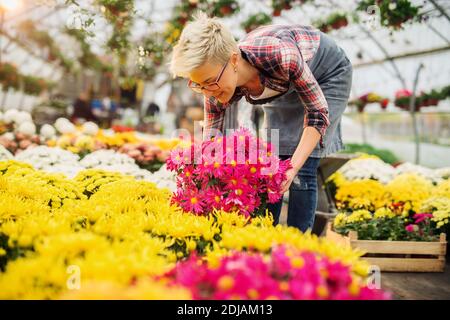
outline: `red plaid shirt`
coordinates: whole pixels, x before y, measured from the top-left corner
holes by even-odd
[[[292,82],[301,102],[305,109],[304,127],[315,127],[323,137],[329,124],[328,109],[328,104],[320,87],[308,66],[305,62],[311,60],[318,49],[320,42],[320,32],[312,27],[297,25],[271,25],[256,29],[239,42],[239,47],[244,58],[260,71],[260,78],[263,86],[282,93],[286,92]],[[204,103],[205,118],[204,125],[204,139],[214,135],[213,129],[223,131],[224,113],[226,108],[231,104],[244,97],[252,104],[262,104],[277,97],[256,101],[252,100],[248,92],[243,87],[237,87],[233,96],[227,104],[222,104],[215,97],[205,98]]]

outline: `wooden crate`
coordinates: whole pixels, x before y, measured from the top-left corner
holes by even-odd
[[[371,264],[379,267],[381,271],[402,272],[443,272],[445,267],[445,258],[447,246],[446,235],[442,233],[439,240],[434,242],[406,241],[359,240],[357,233],[353,231],[349,232],[349,236],[343,236],[333,231],[331,227],[331,223],[328,223],[326,234],[328,240],[363,251],[365,254],[362,258]]]

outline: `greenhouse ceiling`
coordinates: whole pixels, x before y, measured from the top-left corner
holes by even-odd
[[[64,68],[56,68],[46,65],[46,61],[40,61],[41,55],[34,45],[28,46],[21,27],[31,21],[28,28],[46,32],[53,40],[53,44],[67,61],[79,60],[80,55],[88,53],[99,56],[103,64],[113,64],[117,61],[126,66],[124,73],[138,70],[149,56],[153,61],[151,74],[168,72],[164,62],[170,52],[170,45],[176,37],[167,45],[168,31],[174,31],[173,27],[187,14],[186,8],[200,8],[214,14],[216,5],[234,3],[240,9],[222,18],[224,23],[229,26],[238,39],[245,35],[243,24],[256,14],[266,14],[274,24],[310,24],[322,26],[339,15],[346,17],[346,25],[326,30],[347,53],[355,68],[353,95],[363,94],[366,90],[385,91],[388,96],[397,89],[411,87],[417,68],[421,63],[425,66],[419,88],[424,89],[447,85],[450,66],[446,63],[450,56],[450,1],[443,0],[425,1],[406,1],[418,8],[413,18],[401,25],[386,25],[386,12],[398,10],[397,4],[404,1],[392,1],[383,8],[384,1],[371,1],[379,5],[368,5],[370,1],[327,0],[286,1],[292,5],[277,10],[277,0],[249,1],[165,0],[24,0],[0,0],[2,16],[1,33],[2,60],[16,64],[23,73],[38,73],[42,76],[57,80],[65,74]],[[77,39],[67,33],[67,29],[82,31],[85,46],[79,44]],[[111,4],[118,4],[119,13],[111,16]],[[151,52],[159,43],[164,43],[163,49],[157,54]],[[145,47],[150,41],[151,49]],[[362,10],[361,3],[367,3]]]

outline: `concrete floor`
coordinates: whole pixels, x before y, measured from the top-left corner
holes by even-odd
[[[444,273],[394,273],[382,272],[381,279],[381,288],[385,290],[389,291],[393,294],[393,298],[399,300],[450,300],[450,264],[448,262]]]

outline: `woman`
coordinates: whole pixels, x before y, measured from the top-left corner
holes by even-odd
[[[283,186],[283,192],[289,190],[288,225],[296,227],[303,231],[312,228],[317,204],[317,170],[320,158],[340,150],[343,146],[341,139],[340,124],[341,116],[347,104],[352,80],[352,66],[342,49],[327,35],[309,26],[293,25],[273,25],[261,27],[253,31],[237,43],[229,30],[216,19],[209,19],[205,14],[199,14],[194,21],[186,25],[177,44],[174,48],[170,66],[172,74],[190,79],[188,84],[191,89],[204,95],[204,139],[210,137],[214,129],[222,130],[225,108],[243,97],[252,104],[261,104],[265,113],[265,129],[279,129],[278,149],[281,159],[290,158],[293,168],[288,171]],[[274,223],[278,224],[282,201],[269,207],[274,217]]]

